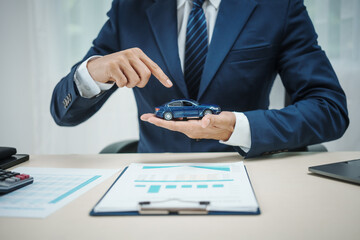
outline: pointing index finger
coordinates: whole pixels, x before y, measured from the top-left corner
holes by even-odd
[[[167,76],[156,63],[151,60],[145,53],[141,53],[140,60],[144,62],[144,64],[148,67],[151,72],[165,87],[169,88],[173,86],[173,84]]]

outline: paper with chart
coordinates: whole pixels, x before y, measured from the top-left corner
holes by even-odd
[[[139,208],[139,202],[149,201],[154,203],[169,204],[173,207],[180,207],[187,202],[209,201],[211,205],[207,206],[209,211],[236,211],[257,212],[259,207],[246,172],[243,162],[237,162],[235,163],[191,163],[169,164],[131,164],[118,180],[114,184],[100,202],[94,208],[94,213],[107,212],[116,212],[137,211]]]
[[[82,194],[111,176],[119,170],[107,169],[80,169],[58,168],[44,168],[20,167],[13,170],[14,171],[28,174],[34,177],[34,183],[0,197],[0,216],[13,217],[22,217],[43,218],[54,212]]]

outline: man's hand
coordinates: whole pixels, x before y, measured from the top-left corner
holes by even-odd
[[[211,115],[213,114],[205,115],[201,120],[175,121],[168,121],[157,117],[153,114],[144,114],[141,116],[141,120],[146,121],[155,125],[161,127],[174,131],[176,131],[186,134],[189,138],[196,139],[211,139],[227,141],[231,136],[235,126],[236,118],[234,113],[225,111],[220,113],[219,115]]]
[[[172,83],[169,79],[156,63],[154,63],[140,48],[132,48],[126,50],[107,55],[102,57],[91,59],[87,64],[88,70],[92,78],[96,81],[104,83],[115,82],[119,88],[125,87],[132,88],[137,87],[141,88],[145,87],[152,73],[165,87],[172,87]]]

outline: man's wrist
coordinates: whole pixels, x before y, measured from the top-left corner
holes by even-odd
[[[97,56],[92,56],[82,63],[80,64],[75,73],[74,78],[75,83],[81,96],[85,98],[91,98],[98,95],[103,91],[109,90],[114,84],[105,83],[101,83],[94,80],[91,76],[87,68],[87,64],[90,60],[101,57],[102,56]]]
[[[248,120],[245,114],[240,112],[234,112],[236,119],[235,127],[233,132],[229,139],[226,141],[220,141],[220,144],[221,143],[233,146],[237,146],[241,147],[244,152],[248,152],[250,150],[251,146],[251,136],[250,125]]]

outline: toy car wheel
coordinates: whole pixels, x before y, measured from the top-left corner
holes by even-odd
[[[165,112],[164,115],[164,119],[167,120],[172,120],[173,116],[171,112]]]
[[[212,111],[210,109],[206,109],[203,114],[204,116],[210,114],[212,114]]]

